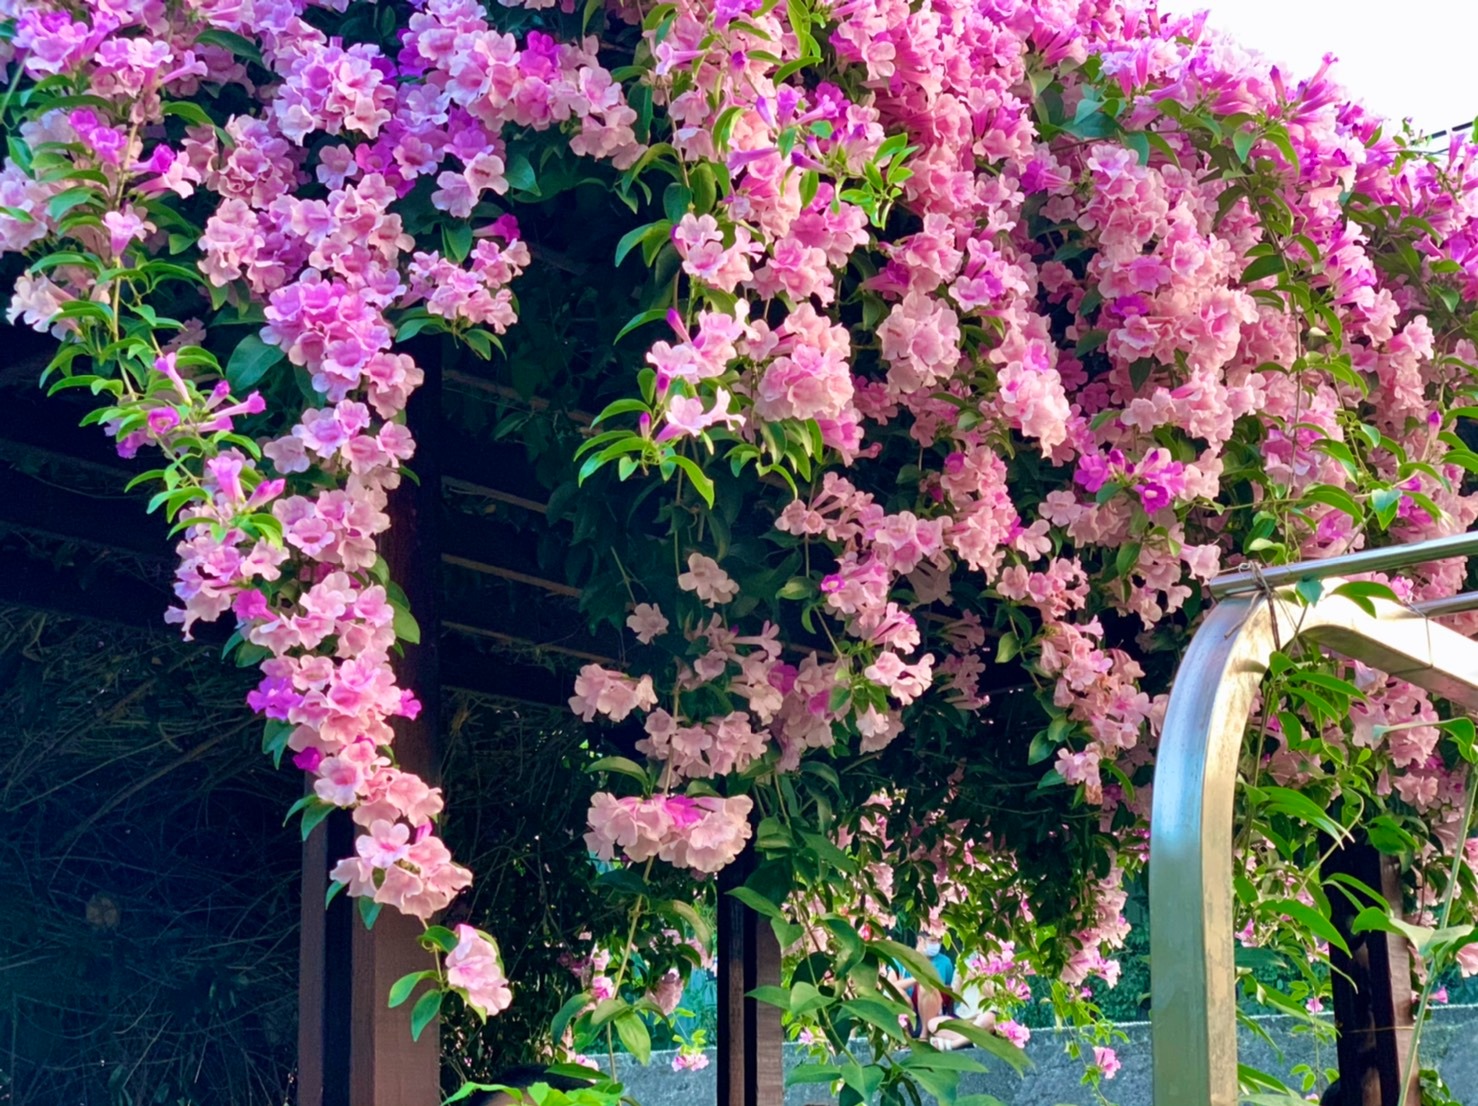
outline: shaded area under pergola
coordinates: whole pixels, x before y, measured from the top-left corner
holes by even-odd
[[[434,774],[440,725],[433,688],[464,691],[547,708],[565,703],[576,667],[591,661],[620,666],[623,643],[613,631],[592,631],[580,608],[580,591],[541,566],[540,543],[570,544],[570,536],[546,512],[548,497],[521,443],[468,432],[467,405],[483,405],[489,414],[540,406],[462,367],[436,371],[425,358],[429,378],[409,410],[420,447],[413,466],[420,482],[407,481],[391,498],[392,527],[382,548],[422,627],[422,645],[406,648],[402,674],[428,707],[414,724],[397,720],[397,755],[408,768]],[[146,512],[147,492],[123,493],[129,478],[152,466],[149,458],[122,460],[100,430],[76,425],[88,407],[71,392],[49,399],[36,384],[53,348],[48,339],[17,328],[4,328],[0,380],[0,603],[166,634],[161,615],[170,604],[174,559],[166,521]],[[384,1000],[391,981],[421,966],[415,921],[387,912],[366,931],[345,895],[324,909],[328,867],[351,850],[354,828],[347,816],[335,816],[316,829],[303,846],[297,1094],[298,1106],[430,1106],[440,1100],[439,1047],[434,1026],[417,1044],[410,1039],[408,1006],[391,1011]],[[732,898],[721,896],[718,931],[719,1103],[728,1106],[768,1105],[782,1101],[780,1013],[743,996],[758,985],[779,982],[779,950],[769,928]],[[199,626],[201,642],[224,644],[229,626]],[[752,859],[746,856],[726,873],[720,887],[736,886]]]

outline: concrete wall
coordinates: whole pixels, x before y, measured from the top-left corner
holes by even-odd
[[[1083,1065],[1065,1055],[1063,1037],[1053,1031],[1036,1031],[1026,1051],[1034,1066],[1024,1078],[989,1057],[980,1058],[992,1070],[986,1075],[966,1075],[961,1082],[961,1094],[987,1092],[1009,1106],[1088,1106],[1094,1101],[1090,1091],[1081,1084]],[[1478,1006],[1438,1008],[1423,1035],[1424,1061],[1440,1069],[1457,1102],[1478,1106]],[[716,1085],[714,1054],[710,1049],[710,1067],[696,1072],[674,1072],[671,1068],[672,1053],[655,1053],[648,1068],[622,1062],[630,1057],[618,1056],[618,1070],[632,1098],[643,1106],[704,1106],[715,1101]],[[1320,1069],[1336,1065],[1333,1046],[1319,1048],[1308,1033],[1295,1033],[1292,1019],[1275,1017],[1258,1020],[1282,1051],[1282,1057],[1262,1039],[1243,1029],[1240,1035],[1240,1061],[1282,1076],[1301,1063]],[[1116,1078],[1103,1084],[1104,1094],[1118,1106],[1151,1106],[1149,1025],[1143,1022],[1120,1026],[1130,1039],[1117,1048],[1122,1067]],[[789,1089],[783,1106],[829,1106],[833,1101],[822,1086],[804,1086]],[[801,1048],[787,1048],[787,1068],[803,1059]]]

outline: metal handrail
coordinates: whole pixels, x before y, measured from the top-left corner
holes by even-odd
[[[1258,567],[1250,563],[1216,577],[1208,586],[1212,596],[1221,599],[1295,584],[1301,580],[1387,571],[1438,560],[1478,555],[1478,530],[1418,542],[1366,550],[1325,559],[1278,566]]]
[[[1478,591],[1462,593],[1449,597],[1423,601],[1412,604],[1414,610],[1426,617],[1432,618],[1478,610]]]
[[[1233,926],[1233,809],[1242,739],[1272,653],[1299,638],[1412,682],[1471,710],[1478,710],[1478,644],[1410,606],[1384,599],[1359,600],[1329,593],[1312,605],[1256,585],[1253,594],[1237,594],[1216,605],[1193,637],[1177,673],[1163,724],[1152,795],[1149,889],[1151,919],[1153,1096],[1156,1106],[1235,1106],[1239,1102]],[[1400,564],[1452,556],[1478,542],[1478,534],[1405,547]],[[1264,585],[1293,583],[1319,566],[1288,566]],[[1464,596],[1462,610],[1478,604],[1474,596]],[[1373,571],[1369,557],[1356,567]]]

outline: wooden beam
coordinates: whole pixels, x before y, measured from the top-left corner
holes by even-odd
[[[402,687],[415,691],[423,706],[416,720],[395,719],[395,755],[399,764],[436,785],[439,775],[438,743],[440,728],[439,612],[441,527],[440,442],[440,372],[434,364],[426,364],[426,381],[411,399],[407,421],[417,440],[416,466],[420,482],[404,481],[391,495],[388,510],[392,524],[381,547],[392,577],[402,585],[422,632],[419,644],[405,643],[403,656],[395,666]],[[440,1100],[439,1030],[436,1022],[425,1029],[419,1041],[412,1041],[410,1026],[411,1003],[390,1010],[386,997],[392,984],[403,975],[427,967],[428,956],[415,941],[423,929],[420,921],[386,909],[372,930],[355,927],[353,949],[352,1106],[406,1106]]]
[[[429,1106],[440,1100],[439,1034],[435,1022],[413,1041],[410,1026],[411,1003],[391,1010],[386,997],[395,979],[428,966],[428,955],[416,944],[422,924],[393,910],[383,910],[372,930],[364,927],[344,895],[325,913],[326,867],[353,850],[354,826],[340,813],[317,829],[305,845],[299,1003],[299,1106]],[[394,720],[396,762],[435,784],[438,773],[437,736],[439,731],[438,594],[440,494],[435,449],[439,410],[438,375],[428,364],[426,382],[412,399],[407,418],[418,440],[417,466],[421,482],[404,481],[389,497],[391,527],[380,548],[394,578],[403,586],[421,630],[420,644],[407,643],[395,669],[402,686],[414,691],[423,704],[418,718]]]
[[[717,1106],[778,1106],[784,1102],[783,1052],[784,1038],[780,1011],[746,996],[760,985],[779,985],[781,978],[781,950],[772,930],[762,917],[725,892],[744,883],[755,867],[755,853],[752,839],[738,859],[719,875],[717,945],[718,1021]]]
[[[1338,1106],[1419,1106],[1416,1072],[1404,1072],[1413,1028],[1411,1000],[1411,966],[1407,942],[1398,935],[1375,931],[1353,933],[1351,927],[1359,909],[1341,893],[1330,894],[1331,918],[1350,948],[1348,955],[1331,945],[1330,960],[1339,1072]],[[1324,866],[1324,878],[1342,872],[1381,892],[1399,917],[1402,905],[1399,862],[1358,839],[1331,853]]]

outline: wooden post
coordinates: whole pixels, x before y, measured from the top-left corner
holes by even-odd
[[[1403,1074],[1413,1030],[1410,959],[1406,940],[1396,935],[1375,931],[1356,934],[1350,928],[1358,909],[1338,891],[1330,895],[1332,921],[1351,948],[1348,956],[1335,946],[1330,949],[1333,999],[1339,1066],[1339,1106],[1417,1106],[1419,1098],[1414,1071]],[[1399,914],[1402,901],[1398,862],[1358,839],[1333,853],[1325,866],[1325,876],[1341,871],[1380,891]]]
[[[744,996],[758,986],[780,984],[781,950],[771,928],[759,915],[725,892],[743,883],[754,868],[755,857],[752,840],[738,859],[720,874],[717,940],[718,986],[718,1036],[717,1106],[780,1106],[784,1101],[783,1049],[784,1039],[780,1010]]]
[[[429,957],[416,943],[421,923],[387,908],[369,931],[362,927],[355,904],[342,894],[324,911],[328,868],[353,851],[354,826],[347,815],[336,814],[314,831],[304,849],[301,955],[298,1106],[433,1106],[440,1101],[439,1036],[434,1022],[415,1043],[410,1035],[410,1002],[393,1011],[387,1005],[388,988],[400,976],[429,966]],[[426,382],[411,399],[407,418],[418,444],[412,463],[420,484],[407,479],[390,496],[391,527],[380,547],[393,579],[404,589],[421,631],[420,645],[406,645],[396,668],[401,685],[414,691],[423,705],[417,720],[395,720],[395,752],[399,765],[437,782],[440,685],[437,656],[440,484],[434,448],[440,412],[439,370],[427,365]]]

